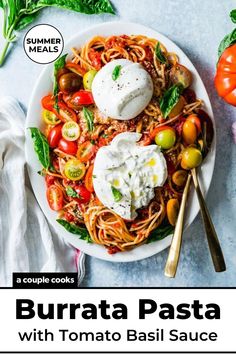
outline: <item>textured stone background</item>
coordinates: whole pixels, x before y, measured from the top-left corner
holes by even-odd
[[[174,287],[179,286],[193,287],[198,286],[236,286],[236,168],[235,159],[236,147],[233,143],[231,132],[231,124],[236,118],[236,109],[223,103],[217,96],[214,89],[213,80],[215,70],[217,47],[223,36],[231,31],[233,27],[228,15],[235,6],[235,0],[112,0],[117,10],[117,16],[88,16],[52,9],[46,9],[38,19],[38,23],[49,23],[57,27],[63,35],[66,41],[77,32],[88,27],[92,24],[121,19],[140,23],[151,27],[166,35],[184,50],[198,70],[205,84],[213,106],[217,128],[217,151],[215,171],[208,195],[207,202],[223,248],[227,265],[227,272],[220,274],[214,272],[199,215],[185,234],[178,273],[176,278],[171,280],[164,277],[163,271],[168,251],[164,251],[158,255],[142,261],[128,264],[122,264],[108,263],[88,256],[86,262],[87,272],[82,286],[141,286],[145,287],[160,286]],[[28,60],[22,48],[22,34],[21,36],[4,68],[0,70],[0,95],[8,94],[16,96],[26,109],[30,94],[39,74],[43,67]]]

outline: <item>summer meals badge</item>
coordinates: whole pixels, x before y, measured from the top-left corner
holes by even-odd
[[[60,32],[54,27],[50,25],[45,24],[41,24],[33,27],[29,30],[25,36],[24,41],[24,48],[27,55],[31,60],[37,63],[42,64],[47,64],[54,61],[59,57],[62,52],[64,45],[63,38]]]

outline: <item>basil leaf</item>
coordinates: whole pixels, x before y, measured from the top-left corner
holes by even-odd
[[[4,8],[3,2],[4,1],[0,0],[0,8]]]
[[[38,15],[37,11],[36,13],[31,14],[27,15],[21,17],[17,22],[15,26],[15,30],[19,31],[23,29],[33,22],[36,18]]]
[[[113,186],[111,186],[111,188],[114,199],[115,202],[119,202],[122,198],[122,193],[117,189]]]
[[[218,51],[218,57],[220,58],[224,51],[226,49],[233,44],[236,43],[236,27],[232,32],[224,37],[219,46]]]
[[[57,75],[60,69],[64,68],[66,62],[66,58],[68,54],[65,54],[57,59],[54,63],[54,80],[53,93],[55,97],[58,93],[59,89],[57,79]]]
[[[152,231],[148,238],[146,243],[150,243],[161,240],[170,235],[173,233],[174,228],[173,226],[168,224],[169,225],[161,226],[160,226],[156,229]]]
[[[75,190],[71,187],[70,186],[66,188],[66,192],[68,196],[73,197],[78,197],[78,195]]]
[[[177,103],[183,90],[183,86],[180,84],[175,84],[166,91],[161,99],[160,104],[160,108],[164,118],[168,118],[167,117],[173,108]]]
[[[89,131],[93,131],[94,127],[94,119],[93,112],[88,109],[85,107],[83,107],[83,114],[86,121],[87,127]]]
[[[44,134],[37,128],[29,128],[31,132],[31,136],[33,140],[34,144],[34,149],[40,162],[45,169],[48,169],[50,166],[50,162],[49,145],[47,140]]]
[[[167,61],[166,57],[163,54],[160,47],[160,42],[158,42],[155,48],[155,54],[157,58],[161,63],[165,64]]]
[[[38,0],[37,5],[38,6],[51,6],[60,7],[68,10],[72,10],[78,12],[88,14],[110,13],[113,14],[115,13],[113,8],[109,0]]]
[[[57,222],[61,225],[69,232],[73,234],[78,235],[80,239],[84,240],[89,243],[92,243],[92,240],[86,228],[81,227],[77,226],[74,224],[70,223],[63,219],[57,219]]]
[[[232,10],[230,13],[230,17],[233,23],[236,23],[236,9]]]
[[[121,65],[116,65],[118,66],[115,66],[114,70],[113,68],[112,77],[113,81],[116,81],[119,76],[120,76],[120,72],[122,67]]]

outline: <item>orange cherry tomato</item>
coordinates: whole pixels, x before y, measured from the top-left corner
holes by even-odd
[[[77,158],[82,162],[86,162],[90,160],[94,155],[96,150],[96,146],[94,145],[89,141],[86,141],[80,145],[77,152]]]
[[[94,190],[92,178],[93,174],[93,167],[95,166],[91,165],[88,169],[86,174],[85,177],[85,187],[86,187],[88,191],[92,193]]]
[[[197,128],[195,124],[191,121],[186,120],[184,124],[183,125],[182,134],[183,140],[184,138],[185,143],[189,145],[194,144],[197,138]]]
[[[195,127],[196,125],[198,135],[200,134],[201,130],[201,121],[199,117],[195,114],[192,114],[188,116],[186,120],[189,121],[190,121],[195,124]]]
[[[236,107],[236,44],[235,44],[225,49],[218,62],[216,74],[215,79],[215,86],[219,96],[223,98],[226,102]]]
[[[72,62],[68,62],[66,65],[66,68],[75,73],[78,75],[82,76],[83,77],[86,72],[86,70],[84,69],[78,64]]]
[[[150,135],[152,139],[155,139],[156,135],[161,131],[167,129],[169,129],[173,131],[174,132],[175,132],[174,128],[171,127],[167,125],[163,125],[165,126],[158,127],[154,129],[151,133],[151,135]]]
[[[49,205],[52,210],[57,211],[61,210],[63,206],[64,202],[63,201],[63,194],[62,190],[55,185],[51,185],[47,190],[46,194]]]

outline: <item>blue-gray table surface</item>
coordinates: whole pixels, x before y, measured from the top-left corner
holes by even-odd
[[[193,287],[202,286],[229,287],[236,286],[236,167],[235,160],[236,146],[233,142],[231,131],[231,124],[236,118],[236,109],[229,106],[217,97],[214,87],[213,81],[217,56],[217,48],[220,41],[233,27],[228,15],[235,6],[235,0],[112,0],[117,12],[116,16],[108,15],[88,16],[52,8],[43,11],[36,23],[49,23],[58,28],[66,41],[74,34],[94,24],[121,19],[135,22],[149,26],[167,36],[183,49],[198,70],[208,91],[215,115],[217,134],[217,146],[215,170],[207,198],[207,202],[211,215],[222,245],[227,265],[227,271],[223,273],[215,273],[211,262],[206,239],[199,214],[185,234],[177,276],[173,279],[164,278],[163,271],[168,251],[166,250],[150,258],[132,263],[111,263],[87,256],[86,261],[86,275],[82,284],[86,287],[99,286],[126,286],[131,287],[136,286],[147,287],[160,286],[175,287],[180,286]],[[30,61],[25,55],[22,45],[23,33],[21,32],[19,40],[10,54],[4,67],[0,69],[0,95],[11,95],[16,97],[27,110],[31,91],[43,66]]]

